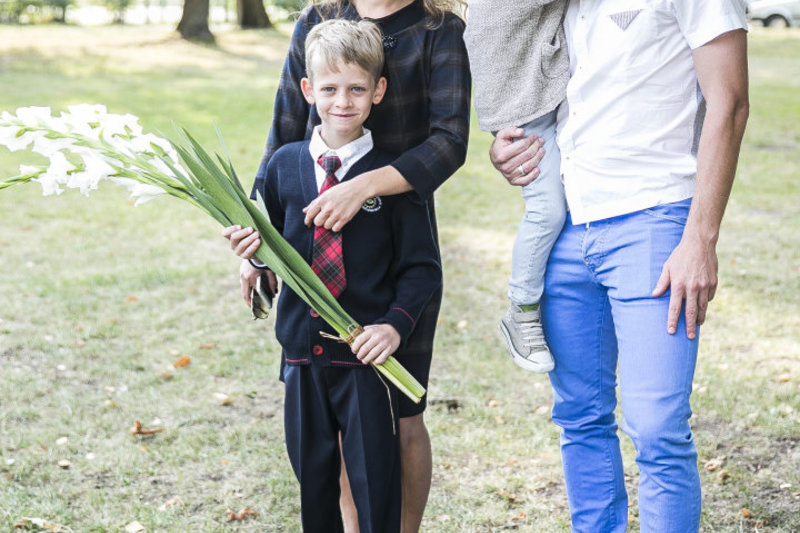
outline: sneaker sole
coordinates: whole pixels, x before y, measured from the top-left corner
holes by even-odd
[[[516,365],[525,370],[536,373],[547,373],[553,370],[554,366],[554,362],[552,360],[547,363],[541,363],[527,359],[513,349],[513,344],[509,333],[505,325],[501,321],[500,328],[505,339],[511,359]]]

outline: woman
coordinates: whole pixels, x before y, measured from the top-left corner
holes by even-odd
[[[462,0],[314,0],[297,21],[279,85],[267,147],[256,177],[252,195],[262,191],[267,163],[278,148],[287,143],[308,138],[319,119],[314,108],[309,108],[300,90],[300,80],[305,76],[304,40],[311,27],[328,18],[369,19],[378,24],[383,33],[388,87],[383,101],[374,108],[364,126],[371,130],[376,147],[398,155],[392,164],[363,174],[326,191],[306,208],[306,222],[338,231],[355,215],[368,198],[414,191],[426,202],[436,231],[433,192],[462,165],[466,157],[469,123],[471,78],[463,39],[464,23],[453,11],[462,5]],[[432,466],[430,440],[423,418],[425,399],[418,405],[401,397],[399,430],[403,475],[402,532],[417,532],[420,526],[430,487]],[[423,385],[427,385],[433,346],[433,335],[441,302],[440,293],[433,297],[407,344],[398,351],[397,358]],[[260,244],[249,228],[236,231],[232,228],[226,233],[238,254],[252,253]],[[342,507],[346,531],[357,531],[355,508],[348,502],[349,490],[343,475]],[[240,270],[243,297],[249,305],[249,294],[260,273],[245,260]]]

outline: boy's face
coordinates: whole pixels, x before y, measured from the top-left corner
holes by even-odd
[[[313,74],[313,83],[307,78],[302,79],[301,88],[309,104],[316,105],[317,111],[321,119],[321,130],[322,138],[330,148],[338,148],[362,136],[362,125],[369,115],[372,105],[381,102],[386,88],[386,80],[382,77],[376,82],[370,74],[354,63],[345,63],[340,61],[335,71],[325,64],[319,63],[312,66]]]

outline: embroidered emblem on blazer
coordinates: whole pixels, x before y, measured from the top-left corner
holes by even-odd
[[[642,10],[633,10],[616,13],[609,15],[612,20],[616,23],[619,28],[625,31],[637,16]]]
[[[379,211],[382,205],[381,197],[376,196],[368,199],[363,203],[362,208],[364,211],[372,213]]]

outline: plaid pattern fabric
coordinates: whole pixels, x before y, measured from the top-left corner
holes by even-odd
[[[343,292],[346,286],[346,279],[343,258],[342,237],[340,232],[334,232],[321,226],[316,226],[314,232],[312,256],[312,269],[325,284],[336,299]],[[339,183],[334,173],[341,167],[341,162],[338,156],[323,156],[319,157],[317,162],[325,171],[326,178],[320,190],[320,194]]]
[[[386,62],[384,73],[389,83],[383,102],[374,106],[364,126],[371,130],[376,148],[398,155],[392,164],[412,186],[423,200],[431,199],[434,191],[464,163],[467,147],[471,98],[471,79],[467,54],[463,39],[464,21],[449,13],[440,24],[430,28],[421,1],[417,0],[394,15],[377,21],[384,34],[393,37],[394,46],[385,50]],[[307,105],[300,87],[300,80],[306,76],[304,41],[310,29],[322,20],[318,12],[311,8],[305,10],[297,22],[278,86],[267,146],[257,173],[252,196],[260,189],[262,196],[267,165],[277,149],[286,144],[310,138],[315,125],[321,123],[315,107]],[[348,3],[339,16],[345,19],[358,19],[358,12]]]

